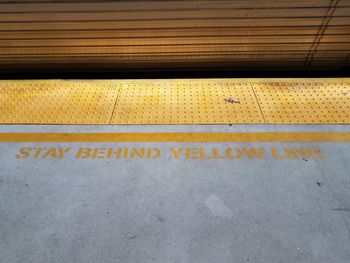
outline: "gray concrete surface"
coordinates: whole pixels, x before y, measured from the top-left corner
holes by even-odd
[[[350,262],[350,143],[321,143],[0,143],[0,262],[7,263],[23,262],[27,263],[68,262],[82,263],[103,262],[199,262],[292,262]],[[90,131],[94,132],[113,131],[202,131],[350,131],[350,126],[330,125],[317,126],[311,125],[290,126],[262,125],[204,126],[22,126],[0,126],[0,132],[59,131]],[[183,156],[176,160],[169,151],[170,147],[202,147],[209,152],[214,148],[223,149],[230,147],[253,147],[266,149],[266,155],[260,159],[251,159],[245,156],[240,159],[187,159]],[[158,159],[77,159],[75,155],[80,147],[138,147],[159,148],[163,154]],[[309,158],[275,159],[269,152],[272,146],[280,150],[289,147],[307,147],[320,147],[324,158],[320,159]],[[63,159],[51,158],[15,158],[22,147],[70,147],[71,149]]]

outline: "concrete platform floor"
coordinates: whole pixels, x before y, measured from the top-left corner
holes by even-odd
[[[77,142],[73,143],[41,142],[0,143],[0,262],[9,263],[24,262],[28,263],[67,262],[83,263],[108,262],[199,262],[291,262],[350,262],[350,142],[253,142],[248,140],[244,142],[200,143],[182,142]],[[350,132],[350,126],[340,125],[269,125],[135,126],[36,126],[2,125],[0,132],[209,132],[343,132]]]

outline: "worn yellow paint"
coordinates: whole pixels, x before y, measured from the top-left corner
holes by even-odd
[[[164,132],[162,133],[158,132],[154,133],[149,133],[0,133],[0,142],[204,142],[288,142],[350,142],[350,132],[239,132],[235,133],[215,132],[203,133],[205,132]]]
[[[76,81],[51,80],[47,81],[0,81],[0,123],[7,124],[157,124],[227,124],[236,123],[311,124],[350,123],[350,79],[344,78],[332,79],[209,79],[167,80],[112,80],[98,81],[94,80]],[[226,100],[231,98],[240,103],[231,103]]]
[[[300,158],[324,159],[324,155],[319,146],[312,146],[298,145],[298,147],[226,147],[193,147],[193,145],[190,147],[170,147],[166,150],[153,145],[150,147],[81,147],[77,149],[73,149],[73,147],[44,147],[40,146],[30,147],[20,147],[15,155],[15,159],[62,159],[74,155],[76,159],[156,159],[161,158],[162,153],[166,152],[170,153],[172,159],[178,159],[183,158],[188,159],[203,159],[207,160],[214,159],[238,159],[247,158],[251,160],[264,158],[266,153],[269,151],[274,159],[302,159]]]

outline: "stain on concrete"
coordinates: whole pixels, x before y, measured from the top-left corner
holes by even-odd
[[[128,238],[131,240],[137,238],[137,235],[136,234],[131,236]]]
[[[157,221],[163,223],[165,223],[165,218],[161,217],[162,216],[157,215]]]
[[[224,218],[230,218],[233,216],[233,212],[230,208],[226,206],[223,200],[222,200],[214,194],[211,194],[204,202],[205,206],[209,209],[214,216],[216,216]]]
[[[324,185],[324,183],[320,182],[316,181],[318,182],[316,182],[319,187],[325,186]]]
[[[334,208],[330,210],[336,211],[343,212],[350,212],[350,208],[346,208],[338,207],[339,208]]]

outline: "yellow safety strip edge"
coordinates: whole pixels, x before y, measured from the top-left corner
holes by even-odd
[[[223,132],[162,132],[136,133],[130,133],[125,132],[121,133],[0,133],[0,142],[5,143],[13,142],[17,143],[22,142],[69,142],[73,143],[84,142],[103,142],[107,143],[112,142],[197,142],[202,143],[217,142],[350,142],[350,132],[235,132],[231,133]]]

